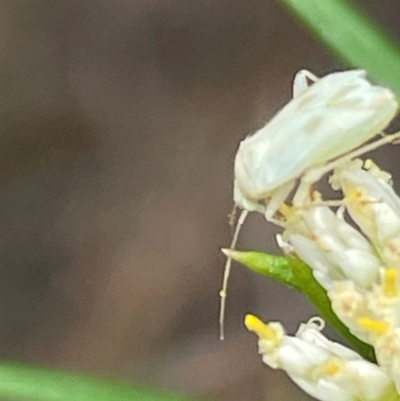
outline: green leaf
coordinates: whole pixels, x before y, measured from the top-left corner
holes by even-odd
[[[0,399],[24,401],[188,401],[188,399],[177,395],[131,386],[127,384],[110,380],[104,380],[68,372],[41,368],[20,364],[2,361],[0,364]]]
[[[296,17],[322,42],[335,54],[350,66],[365,69],[377,82],[391,87],[400,98],[400,49],[397,43],[372,19],[352,2],[344,0],[277,0],[284,6]]]
[[[336,329],[338,333],[352,345],[356,351],[366,359],[371,361],[375,361],[374,349],[369,345],[363,342],[353,335],[332,310],[330,301],[324,288],[317,282],[312,273],[312,269],[298,258],[291,258],[266,254],[262,252],[250,251],[245,252],[233,250],[223,250],[226,255],[250,268],[252,270],[260,274],[274,279],[290,287],[297,289],[309,298],[321,315],[323,319]]]

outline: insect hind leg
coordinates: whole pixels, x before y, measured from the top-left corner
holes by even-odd
[[[397,144],[400,139],[400,132],[382,136],[381,138],[363,146],[330,162],[323,166],[313,168],[307,171],[302,177],[299,187],[294,196],[293,205],[297,207],[304,205],[309,196],[312,185],[319,181],[323,176],[341,165],[368,152],[376,149],[386,144],[391,143]]]

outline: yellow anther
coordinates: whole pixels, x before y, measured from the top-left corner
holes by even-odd
[[[315,190],[314,190],[311,195],[313,201],[318,202],[322,202],[323,200],[322,195],[319,191]]]
[[[381,170],[378,166],[373,160],[369,159],[367,159],[364,163],[364,168],[370,172],[375,178],[383,179],[385,181],[390,184],[392,180],[392,175],[387,172],[383,170]]]
[[[388,268],[385,273],[383,290],[384,288],[384,294],[388,297],[394,297],[398,296],[398,290],[397,285],[398,273],[396,269],[392,268]]]
[[[390,325],[386,322],[372,319],[366,317],[364,318],[360,318],[358,322],[361,328],[374,332],[377,334],[383,334],[388,331]]]
[[[319,237],[314,235],[312,239],[313,239],[317,246],[323,251],[328,252],[332,250],[330,247],[325,244],[323,240]]]
[[[245,315],[245,319],[244,323],[247,329],[257,334],[260,339],[271,340],[275,339],[276,337],[276,331],[272,328],[263,322],[257,317],[251,314]]]
[[[362,187],[359,187],[355,188],[350,188],[346,193],[346,197],[349,202],[353,204],[353,207],[357,208],[357,210],[361,213],[363,209],[364,208],[372,204],[377,202],[377,200],[371,197],[364,193]]]
[[[371,159],[368,159],[364,161],[364,168],[367,170],[371,170],[372,168],[376,168],[377,166],[375,162]]]
[[[325,374],[329,376],[333,376],[334,375],[340,370],[341,366],[338,362],[329,362],[325,367]]]
[[[287,220],[291,217],[293,213],[293,209],[284,203],[282,203],[279,208],[279,211],[283,216]]]
[[[347,198],[350,200],[359,200],[362,198],[363,194],[360,188],[349,188],[346,194]]]
[[[353,207],[357,208],[358,212],[359,211],[360,213],[364,206],[368,205],[371,202],[366,198],[365,198],[364,194],[361,188],[357,187],[358,188],[350,188],[346,193],[346,197],[349,202],[353,204]]]

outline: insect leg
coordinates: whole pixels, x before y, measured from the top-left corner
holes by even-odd
[[[297,207],[303,206],[310,198],[310,190],[312,185],[321,179],[321,177],[342,164],[347,162],[368,152],[376,149],[388,143],[396,143],[396,141],[400,140],[400,131],[398,133],[387,135],[375,141],[361,147],[323,166],[310,169],[303,174],[299,187],[294,196],[293,205]]]
[[[295,98],[303,94],[307,89],[310,85],[309,82],[310,80],[313,84],[314,83],[319,80],[319,78],[307,70],[299,70],[301,71],[297,72],[295,76],[293,81],[292,92],[292,97]]]
[[[277,224],[278,222],[272,218],[277,210],[278,210],[288,197],[293,188],[295,184],[295,180],[291,180],[283,184],[273,191],[271,193],[272,195],[268,201],[264,215],[267,221]],[[281,223],[277,225],[283,225]]]

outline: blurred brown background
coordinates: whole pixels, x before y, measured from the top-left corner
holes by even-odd
[[[251,310],[266,319],[283,321],[290,332],[315,312],[301,296],[240,268],[234,268],[229,292],[225,342],[218,341],[218,296],[224,260],[218,249],[231,241],[227,218],[232,206],[232,164],[238,141],[264,124],[290,97],[291,80],[295,72],[304,67],[320,75],[342,67],[272,0],[114,0],[58,0],[5,0],[0,3],[0,104],[1,126],[0,149],[0,357],[67,368],[221,400],[244,401],[308,400],[281,374],[262,366],[256,350],[256,339],[243,329],[243,314]],[[273,234],[260,217],[254,216],[247,223],[239,246],[276,251]],[[400,2],[393,0],[360,2],[398,38]],[[399,150],[389,149],[378,152],[382,165],[396,173]]]

